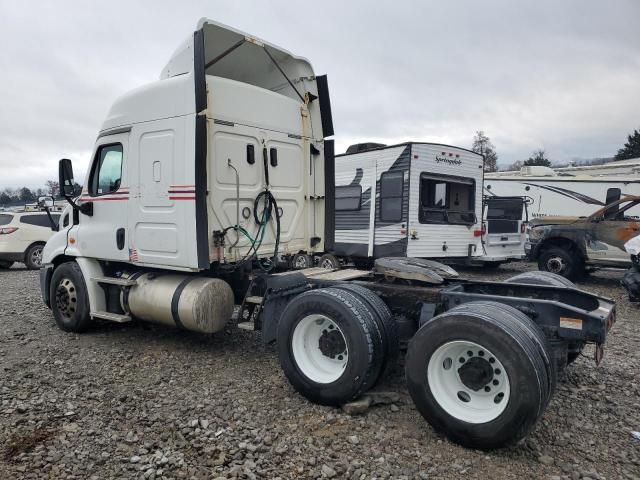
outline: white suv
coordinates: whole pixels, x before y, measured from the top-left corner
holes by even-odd
[[[41,267],[42,249],[47,241],[53,233],[49,219],[46,212],[0,212],[0,269],[10,268],[14,262],[23,262],[30,269],[37,269]],[[51,213],[52,218],[57,225],[61,213]]]

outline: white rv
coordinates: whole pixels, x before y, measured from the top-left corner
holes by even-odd
[[[458,258],[479,257],[483,254],[481,240],[483,207],[482,203],[483,159],[481,155],[458,147],[425,143],[407,143],[399,145],[380,147],[358,153],[337,155],[335,163],[335,237],[332,252],[339,256],[362,258],[378,258],[386,256],[404,256],[422,258]]]
[[[530,197],[529,213],[533,217],[558,216],[588,216],[620,196],[630,195],[635,196],[640,195],[640,159],[632,159],[600,165],[572,167],[553,169],[548,167],[536,166],[523,167],[519,172],[514,171],[489,173],[485,175],[485,194],[501,196],[521,196]],[[635,209],[631,214],[640,215],[640,209]]]
[[[515,197],[501,201],[489,199],[489,204],[483,205],[483,159],[481,155],[459,147],[439,144],[412,142],[398,145],[363,144],[351,146],[346,154],[336,156],[335,169],[335,236],[331,238],[331,225],[327,229],[327,249],[338,258],[359,262],[364,260],[390,256],[442,259],[458,263],[495,265],[524,257],[524,237],[522,225],[523,199]],[[515,222],[504,221],[505,210]],[[327,267],[336,266],[321,259],[321,265]],[[518,218],[513,217],[517,209]]]

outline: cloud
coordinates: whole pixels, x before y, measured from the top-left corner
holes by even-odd
[[[0,6],[0,72],[0,100],[0,187],[21,185],[38,186],[56,175],[59,157],[74,159],[78,179],[86,169],[95,137],[111,103],[120,94],[155,79],[177,45],[192,32],[199,17],[207,16],[273,42],[310,59],[318,73],[328,73],[338,151],[359,140],[395,143],[408,140],[435,141],[469,147],[475,130],[483,129],[491,138],[503,164],[528,157],[532,150],[543,146],[552,160],[613,155],[629,133],[640,126],[637,80],[640,76],[640,2],[544,1],[526,3],[506,1],[423,2],[327,1],[309,8],[290,2],[155,1],[127,2],[121,0],[106,3],[86,2],[4,1]]]

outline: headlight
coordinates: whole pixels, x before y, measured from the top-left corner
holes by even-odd
[[[527,235],[529,239],[529,240],[536,241],[542,237],[543,231],[542,229],[533,227],[528,227],[527,230]]]

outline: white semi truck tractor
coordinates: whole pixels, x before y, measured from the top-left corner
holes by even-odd
[[[76,332],[86,330],[96,318],[120,323],[137,319],[210,334],[235,321],[240,328],[259,331],[264,342],[277,344],[281,367],[295,389],[313,402],[336,406],[360,397],[394,367],[398,354],[404,354],[408,390],[419,411],[433,426],[461,445],[488,450],[518,441],[534,427],[554,391],[557,373],[575,359],[587,343],[595,343],[596,361],[600,362],[607,334],[616,317],[613,301],[577,289],[570,281],[545,272],[524,273],[504,282],[477,282],[461,280],[453,269],[429,260],[409,258],[377,258],[373,270],[311,268],[286,271],[279,267],[293,258],[334,249],[334,164],[331,110],[326,76],[317,76],[308,61],[274,45],[204,18],[193,34],[176,50],[157,81],[125,94],[114,103],[99,131],[81,197],[72,198],[74,179],[70,160],[62,159],[59,166],[61,191],[70,203],[59,221],[59,230],[45,245],[40,280],[43,299],[61,330]]]

